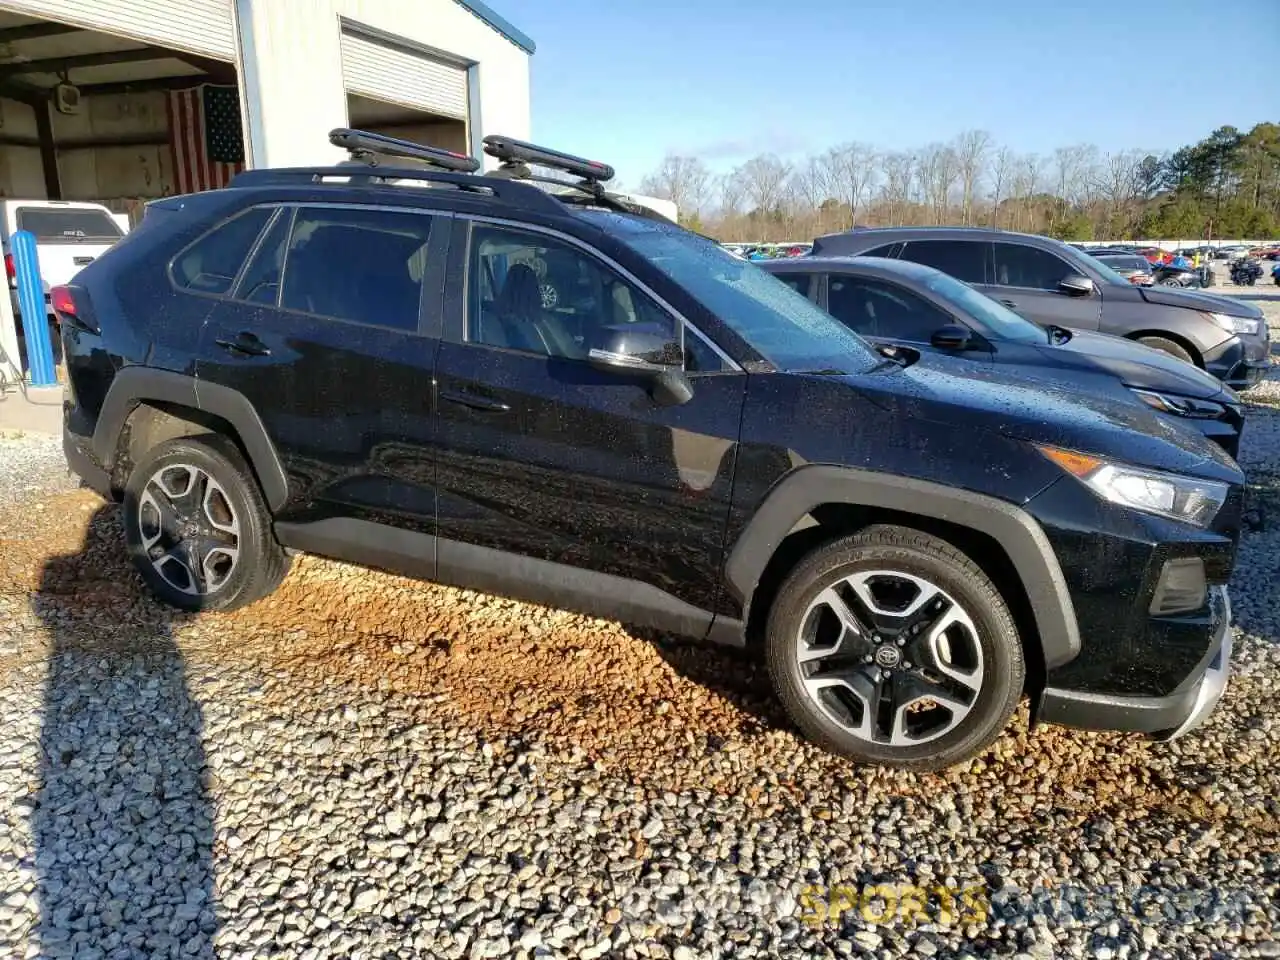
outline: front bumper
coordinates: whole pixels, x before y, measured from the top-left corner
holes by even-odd
[[[1036,715],[1037,721],[1088,729],[1113,730],[1144,733],[1157,740],[1168,741],[1181,736],[1202,724],[1214,710],[1227,686],[1232,646],[1230,601],[1226,586],[1213,587],[1213,605],[1219,612],[1219,618],[1209,650],[1201,664],[1177,689],[1165,696],[1144,696],[1095,693],[1048,687],[1043,691]]]
[[[1205,370],[1236,390],[1246,390],[1255,386],[1266,377],[1271,367],[1269,329],[1264,325],[1262,337],[1249,337],[1233,336],[1218,347],[1204,354]]]

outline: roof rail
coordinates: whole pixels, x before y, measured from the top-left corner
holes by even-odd
[[[330,144],[350,151],[352,161],[370,166],[379,166],[379,157],[392,157],[415,160],[448,171],[460,173],[474,173],[480,169],[480,162],[474,157],[409,141],[360,130],[347,128],[335,128],[329,132]]]
[[[334,180],[372,186],[395,188],[398,181],[412,181],[451,187],[461,192],[482,194],[517,206],[554,213],[564,213],[564,205],[549,193],[531,185],[512,181],[452,172],[403,167],[377,167],[370,170],[365,164],[350,163],[329,167],[263,168],[246,170],[235,176],[229,184],[231,188],[281,185],[321,184]]]

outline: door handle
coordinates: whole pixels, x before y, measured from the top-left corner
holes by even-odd
[[[270,349],[258,338],[250,332],[242,331],[233,339],[216,339],[214,343],[228,351],[246,355],[265,356],[270,354]]]
[[[463,391],[441,391],[440,399],[481,411],[492,412],[506,412],[510,410],[510,405],[498,400]]]
[[[1008,308],[1013,309],[1017,309],[1017,302],[1009,299],[1000,299],[999,302]]]

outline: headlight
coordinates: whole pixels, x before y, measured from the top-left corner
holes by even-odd
[[[1195,525],[1202,528],[1209,526],[1221,508],[1228,494],[1228,485],[1215,481],[1203,480],[1141,468],[1051,446],[1036,444],[1037,450],[1083,483],[1104,500],[1123,506]]]
[[[1214,312],[1204,314],[1228,332],[1238,334],[1256,336],[1261,333],[1264,318],[1240,317]]]
[[[1131,392],[1153,409],[1173,415],[1195,419],[1218,419],[1225,411],[1223,405],[1212,401],[1159,393],[1160,392],[1130,387]]]

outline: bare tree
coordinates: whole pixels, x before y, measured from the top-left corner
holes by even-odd
[[[681,214],[694,215],[700,213],[708,200],[713,178],[711,173],[703,161],[695,157],[668,154],[663,160],[658,169],[644,178],[640,186],[641,193],[672,201]]]
[[[779,211],[784,195],[784,187],[792,171],[791,165],[781,160],[776,154],[768,153],[753,157],[734,170],[734,177],[741,181],[746,198],[752,211],[764,215],[773,215]]]
[[[982,177],[987,156],[990,149],[992,139],[990,134],[983,130],[970,130],[960,134],[954,142],[953,148],[956,158],[962,193],[962,217],[964,225],[969,225],[973,222],[972,213],[975,191]]]
[[[880,167],[883,177],[880,193],[882,201],[889,209],[890,225],[897,226],[905,223],[906,207],[910,201],[916,165],[913,156],[904,152],[892,152],[880,156]]]
[[[863,202],[867,199],[875,184],[879,154],[871,145],[855,141],[846,143],[833,148],[822,155],[820,166],[824,173],[829,197],[839,201],[849,209],[849,226],[855,225]]]
[[[999,229],[1001,220],[1001,202],[1006,199],[1005,191],[1009,189],[1015,176],[1018,160],[1015,153],[1007,146],[1002,146],[996,153],[992,171],[992,205],[990,225]]]
[[[1108,207],[1108,234],[1123,230],[1129,225],[1124,222],[1129,216],[1131,207],[1143,193],[1143,164],[1145,157],[1143,151],[1129,150],[1106,154],[1099,167],[1098,190]]]
[[[918,155],[917,177],[921,191],[921,201],[928,205],[932,223],[939,224],[945,222],[950,202],[951,192],[958,178],[959,168],[957,154],[952,147],[937,143],[932,143],[923,148]]]
[[[1014,180],[1014,195],[1018,202],[1014,212],[1013,229],[1020,230],[1031,225],[1031,200],[1041,189],[1044,161],[1040,155],[1032,153],[1021,158]]]
[[[745,196],[745,189],[742,180],[737,176],[735,171],[720,176],[717,183],[720,200],[721,217],[733,218],[739,216],[742,212]]]

